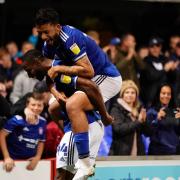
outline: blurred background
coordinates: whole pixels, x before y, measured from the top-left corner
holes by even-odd
[[[0,107],[4,107],[8,111],[9,115],[1,109],[0,122],[0,128],[4,126],[5,121],[10,117],[10,111],[13,111],[13,107],[21,108],[21,100],[28,94],[38,89],[37,86],[38,80],[30,78],[22,66],[24,53],[32,49],[42,49],[42,42],[38,36],[37,30],[34,26],[34,22],[35,14],[38,9],[50,7],[56,9],[60,15],[60,24],[73,26],[87,33],[102,49],[108,56],[110,61],[116,66],[122,77],[124,87],[121,88],[121,93],[114,97],[106,104],[107,110],[115,119],[114,123],[118,122],[116,129],[116,124],[105,129],[105,134],[97,156],[120,155],[138,156],[143,155],[180,155],[180,0],[142,0],[138,1],[132,0],[105,0],[103,1],[93,0],[5,0],[0,0],[0,97],[2,96],[5,101],[0,100]],[[47,101],[43,116],[48,120],[47,127],[47,138],[43,158],[55,157],[56,153],[56,148],[60,141],[63,135],[63,131],[54,122],[47,110],[48,106]],[[40,93],[48,93],[42,84],[39,88]],[[126,90],[134,96],[129,95],[130,99],[123,95]],[[57,134],[53,135],[55,127]],[[48,99],[45,95],[44,102]],[[176,179],[180,176],[177,172]],[[11,114],[16,114],[16,110]],[[117,142],[118,146],[113,146]],[[151,127],[145,127],[146,124]],[[166,179],[164,175],[162,179]],[[129,107],[123,105],[123,103]]]
[[[4,0],[0,0],[0,45],[3,45],[10,40],[14,40],[20,45],[24,39],[28,37],[31,32],[33,25],[33,20],[36,10],[42,7],[54,7],[61,15],[61,23],[72,25],[79,28],[84,31],[91,29],[96,30],[100,32],[102,45],[106,45],[106,44],[112,36],[120,36],[125,32],[130,32],[135,34],[138,44],[143,44],[153,35],[159,35],[166,41],[170,35],[180,33],[180,2],[171,0],[169,1],[165,0],[161,1],[127,1],[129,0],[119,1],[114,0],[108,1],[101,1],[93,0],[89,1],[81,0],[76,1],[64,0]]]

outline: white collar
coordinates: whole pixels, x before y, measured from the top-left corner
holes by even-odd
[[[127,111],[132,112],[132,107],[129,106],[122,98],[118,98],[117,101],[118,103],[124,107]]]

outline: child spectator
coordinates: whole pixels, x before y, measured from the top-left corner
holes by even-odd
[[[44,108],[42,96],[38,94],[33,93],[27,100],[26,103],[26,108],[30,109],[36,116],[35,121],[30,123],[31,122],[27,121],[24,117],[18,115],[14,116],[5,123],[4,127],[0,132],[0,143],[4,159],[4,166],[5,170],[9,172],[10,171],[12,170],[15,164],[13,159],[29,159],[30,161],[26,168],[29,170],[34,170],[38,163],[38,162],[41,158],[42,153],[44,148],[45,134],[46,120],[40,116],[39,116],[43,109]]]
[[[51,114],[51,117],[48,111],[49,105],[49,104],[53,102],[53,99],[51,94],[48,90],[48,88],[45,81],[40,81],[36,83],[33,89],[33,92],[41,94],[43,97],[44,105],[44,109],[40,116],[42,116],[47,120],[46,131],[46,138],[43,155],[41,156],[44,158],[49,158],[56,157],[56,149],[64,133],[63,132],[61,128],[59,128],[59,126],[62,127],[63,121],[64,120],[59,119],[55,122]],[[14,104],[13,105],[11,109],[11,114],[16,115],[14,114],[24,115],[24,108],[26,112],[26,119],[28,119],[30,121],[32,120],[33,122],[34,113],[32,112],[26,111],[25,106],[26,99],[33,93],[31,92],[32,93],[28,93],[25,95]],[[59,117],[59,113],[58,111],[58,115]],[[29,114],[28,116],[27,114],[28,112]]]

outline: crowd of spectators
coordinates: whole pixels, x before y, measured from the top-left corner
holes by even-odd
[[[51,158],[56,157],[56,149],[64,133],[61,126],[62,122],[54,122],[52,116],[50,116],[48,109],[49,101],[52,95],[49,92],[45,81],[39,81],[28,77],[27,73],[23,70],[22,66],[23,60],[23,54],[32,49],[36,48],[38,37],[34,27],[31,36],[27,40],[22,43],[21,51],[19,51],[16,42],[12,41],[7,43],[5,46],[0,48],[0,103],[1,107],[0,116],[0,156],[1,160],[4,160],[4,166],[6,171],[11,171],[15,165],[13,160],[20,159],[26,159],[30,161],[27,167],[28,170],[33,170],[36,166],[41,158]],[[34,113],[38,116],[35,120],[34,116],[35,118]],[[30,112],[33,112],[32,118]],[[27,111],[29,112],[27,117]]]
[[[102,48],[107,53],[114,64],[115,64],[122,76],[123,84],[119,95],[118,95],[106,104],[108,110],[115,119],[111,127],[105,128],[105,133],[103,141],[99,151],[99,156],[112,155],[141,155],[145,154],[156,155],[172,155],[179,154],[180,136],[179,137],[180,129],[180,88],[180,36],[176,34],[169,37],[169,48],[165,50],[163,46],[165,43],[161,37],[157,36],[149,37],[149,41],[144,45],[136,47],[138,44],[135,37],[132,33],[126,33],[119,37],[114,37],[110,40],[108,45]],[[138,100],[139,106],[133,107],[132,101],[136,102]],[[163,91],[165,86],[170,92]],[[90,36],[94,38],[99,36]],[[163,102],[164,98],[167,103]]]
[[[174,155],[180,153],[180,35],[174,35],[169,38],[169,49],[163,50],[164,41],[160,37],[154,36],[150,38],[146,45],[137,47],[136,36],[130,33],[126,33],[118,37],[112,37],[107,45],[102,48],[116,66],[122,76],[123,82],[120,93],[106,104],[108,111],[114,118],[114,123],[105,129],[105,136],[99,151],[99,156],[108,155],[130,155],[132,156],[150,154],[151,155]],[[54,122],[53,117],[48,114],[48,102],[51,95],[48,91],[45,82],[40,82],[37,80],[29,78],[26,72],[22,68],[23,56],[27,51],[37,47],[38,37],[37,31],[33,27],[32,34],[22,44],[21,51],[13,40],[9,42],[4,46],[0,48],[0,105],[1,109],[0,114],[0,145],[2,149],[1,158],[3,158],[7,166],[5,170],[10,171],[14,165],[12,158],[16,159],[20,156],[14,158],[10,151],[12,148],[9,143],[13,135],[17,135],[13,138],[21,138],[21,141],[27,141],[31,150],[34,142],[37,152],[39,152],[38,144],[35,140],[31,142],[28,138],[23,136],[33,125],[35,128],[34,122],[29,121],[30,117],[26,118],[26,111],[28,111],[28,105],[27,101],[34,93],[38,93],[43,100],[44,108],[39,114],[46,119],[46,123],[45,128],[46,138],[45,142],[41,148],[40,157],[38,156],[38,160],[42,157],[44,158],[55,157],[56,152],[56,148],[60,141],[63,135],[63,131],[61,127],[61,122]],[[100,34],[96,31],[88,31],[87,34],[101,47]],[[35,152],[33,155],[21,157],[20,159],[26,159],[32,157],[37,157]],[[10,140],[5,141],[6,135]],[[44,140],[45,135],[43,138],[38,138]]]

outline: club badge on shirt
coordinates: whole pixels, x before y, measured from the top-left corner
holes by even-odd
[[[76,55],[78,55],[80,53],[80,49],[76,43],[74,43],[70,48],[71,51]]]
[[[43,133],[43,128],[41,126],[39,129],[39,135],[42,135]]]

